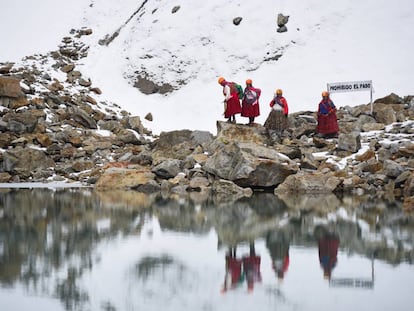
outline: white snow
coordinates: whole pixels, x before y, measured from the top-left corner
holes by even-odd
[[[385,96],[393,92],[401,96],[413,94],[414,60],[411,54],[414,46],[413,18],[414,2],[410,0],[351,0],[345,1],[323,0],[265,0],[258,2],[212,0],[200,2],[178,0],[173,3],[167,0],[147,1],[143,10],[124,25],[142,3],[134,0],[107,0],[93,1],[75,0],[68,2],[45,0],[40,1],[18,0],[3,2],[0,35],[6,44],[0,50],[0,61],[17,61],[27,55],[55,50],[69,30],[90,27],[94,34],[82,38],[90,46],[89,55],[77,65],[86,77],[90,77],[94,86],[100,87],[104,93],[99,98],[116,104],[142,118],[150,111],[155,121],[144,121],[144,125],[155,133],[178,129],[207,130],[216,134],[216,120],[223,119],[221,87],[216,83],[219,75],[244,85],[245,79],[252,78],[255,86],[262,88],[261,115],[255,120],[263,125],[270,109],[268,105],[276,88],[282,88],[289,103],[290,112],[316,110],[321,92],[329,82],[372,80],[375,91],[373,99]],[[166,81],[176,86],[179,79],[186,84],[169,95],[144,95],[132,86],[134,73],[144,68],[156,82]],[[338,107],[368,104],[370,99],[369,92],[336,93],[331,96]],[[279,12],[290,16],[287,33],[277,33],[276,17]],[[119,35],[107,46],[98,45],[98,41],[119,30]],[[262,61],[280,52],[284,55],[277,61]],[[244,18],[238,27],[232,21],[237,15]],[[171,9],[178,4],[181,8],[173,15]],[[245,118],[238,116],[238,122],[245,123]]]

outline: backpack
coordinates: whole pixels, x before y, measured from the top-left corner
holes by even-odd
[[[231,82],[228,84],[231,90],[231,94],[232,93],[236,92],[238,95],[239,99],[242,99],[244,95],[242,86],[234,82]]]
[[[244,99],[247,104],[253,104],[257,99],[257,93],[253,90],[248,88],[248,89],[245,90],[244,95]]]
[[[243,89],[242,86],[236,83],[235,84],[237,91],[239,99],[242,99],[244,95]]]

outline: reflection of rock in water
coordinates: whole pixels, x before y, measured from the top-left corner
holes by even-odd
[[[340,201],[335,194],[331,193],[325,194],[278,194],[278,196],[287,206],[290,209],[319,212],[317,211],[323,212],[336,211],[341,202]]]
[[[42,288],[42,294],[49,294],[60,299],[68,310],[81,310],[88,298],[79,281],[85,271],[89,271],[98,260],[94,254],[95,246],[102,240],[116,236],[121,232],[126,235],[140,231],[144,220],[136,210],[125,208],[103,208],[92,189],[16,189],[0,192],[0,241],[2,250],[0,254],[0,283],[12,285],[18,281],[27,286],[29,291],[37,290],[35,284],[50,284],[51,288]],[[55,281],[56,276],[54,272],[60,269],[68,265],[66,275],[59,275],[59,279]]]
[[[263,217],[254,210],[249,207],[247,203],[241,203],[223,208],[209,210],[207,216],[211,221],[218,235],[219,243],[231,246],[237,245],[239,243],[253,241],[260,237],[263,237],[269,229],[277,227],[280,221],[282,216],[278,215],[271,217],[267,216]]]
[[[403,214],[397,203],[382,202],[378,204],[372,198],[361,196],[341,199],[327,195],[320,197],[277,197],[272,194],[262,193],[227,204],[216,206],[211,198],[202,202],[179,196],[173,198],[143,197],[141,193],[130,192],[114,196],[107,194],[100,196],[92,189],[20,189],[0,192],[0,284],[9,286],[19,281],[23,284],[47,284],[51,282],[58,287],[48,290],[67,304],[78,303],[85,298],[77,281],[85,271],[92,269],[98,259],[94,253],[95,246],[104,240],[123,235],[137,234],[149,218],[156,217],[159,221],[161,229],[169,229],[173,231],[205,233],[215,228],[220,243],[232,246],[242,242],[251,242],[259,238],[269,237],[268,248],[273,257],[282,252],[282,246],[278,251],[272,243],[271,233],[287,232],[291,245],[315,247],[315,228],[322,223],[330,230],[334,230],[340,237],[341,247],[352,253],[362,254],[370,258],[374,254],[376,259],[381,259],[393,264],[414,261],[414,224],[412,215]],[[179,263],[170,262],[168,257],[142,263],[141,272],[144,276],[158,267],[168,268],[168,277],[179,278],[182,270]],[[52,272],[75,262],[77,266],[68,268],[74,270],[56,281]]]

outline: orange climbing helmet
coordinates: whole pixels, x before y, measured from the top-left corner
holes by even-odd
[[[218,79],[218,83],[221,84],[226,80],[222,77],[219,77]]]
[[[276,95],[282,95],[283,93],[281,89],[277,89],[275,92]]]
[[[329,92],[327,91],[323,91],[322,93],[322,97],[329,97]]]
[[[251,79],[247,79],[246,81],[246,85],[252,85],[252,80]]]

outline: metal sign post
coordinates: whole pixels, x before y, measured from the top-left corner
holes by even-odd
[[[370,96],[371,116],[373,113],[373,108],[372,93],[373,91],[372,80],[367,80],[365,81],[341,82],[329,83],[327,83],[327,90],[329,93],[342,92],[350,92],[361,91],[365,91],[369,90],[370,92]]]

